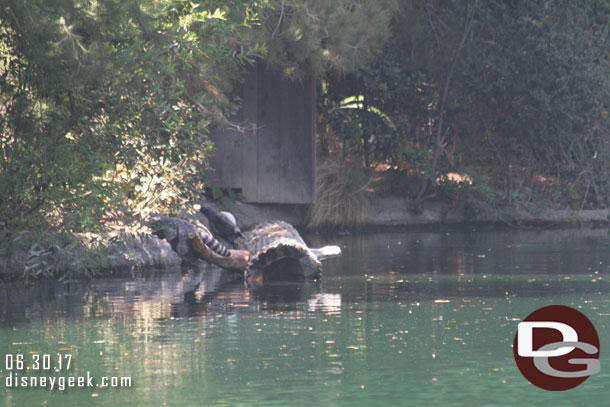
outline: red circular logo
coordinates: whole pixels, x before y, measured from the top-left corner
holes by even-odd
[[[518,326],[513,345],[513,351],[516,363],[523,376],[533,384],[543,389],[556,391],[567,390],[582,384],[590,375],[600,372],[599,355],[600,346],[598,335],[593,325],[587,317],[580,312],[570,307],[558,305],[552,305],[538,309],[526,317]]]

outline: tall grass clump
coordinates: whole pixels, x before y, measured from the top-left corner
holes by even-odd
[[[326,159],[317,167],[317,199],[310,211],[310,218],[307,228],[312,229],[357,228],[363,224],[370,201],[369,186],[372,179],[368,169],[363,167],[360,163],[343,160]]]

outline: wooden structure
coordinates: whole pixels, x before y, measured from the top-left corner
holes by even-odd
[[[280,73],[265,69],[260,63],[251,67],[242,90],[242,107],[233,120],[237,123],[245,123],[242,130],[228,129],[218,129],[211,134],[210,138],[215,144],[214,155],[210,161],[213,179],[223,186],[241,190],[247,202],[264,203],[309,204],[315,202],[315,81],[311,75],[299,81],[290,81]]]

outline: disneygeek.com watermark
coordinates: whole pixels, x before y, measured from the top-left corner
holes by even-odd
[[[132,386],[131,376],[105,376],[95,377],[88,371],[82,375],[50,375],[54,373],[68,372],[72,364],[72,354],[33,354],[6,354],[4,360],[4,371],[0,383],[8,389],[29,388],[38,388],[62,391],[69,389],[86,388],[128,388]]]

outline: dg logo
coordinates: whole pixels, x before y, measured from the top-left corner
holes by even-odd
[[[600,372],[599,354],[600,350],[598,335],[593,325],[587,317],[575,309],[565,306],[553,305],[538,309],[529,315],[518,326],[513,345],[513,352],[517,366],[526,379],[536,386],[546,390],[568,390],[581,384],[590,376]]]

